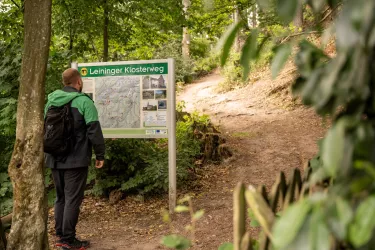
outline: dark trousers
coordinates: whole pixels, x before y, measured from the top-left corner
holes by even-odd
[[[68,169],[52,169],[52,173],[55,185],[56,190],[55,215],[55,225],[56,235],[61,237],[62,240],[69,241],[75,237],[76,233],[76,227],[80,211],[80,206],[82,202],[84,195],[84,190],[85,190],[88,172],[88,167],[82,167],[84,168]]]

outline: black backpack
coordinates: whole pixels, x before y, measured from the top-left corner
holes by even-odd
[[[59,107],[51,106],[46,113],[44,127],[44,152],[52,155],[55,159],[57,161],[65,162],[67,157],[74,147],[75,142],[74,129],[74,120],[71,111],[71,101],[64,105]]]

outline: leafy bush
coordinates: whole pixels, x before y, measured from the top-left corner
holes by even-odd
[[[222,69],[221,67],[221,74],[224,76],[225,80],[219,84],[219,90],[222,91],[229,91],[238,86],[243,86],[245,85],[245,81],[243,79],[243,70],[240,64],[240,54],[238,53],[231,53],[226,64]]]
[[[210,52],[210,55],[207,57],[202,58],[198,59],[195,61],[193,71],[195,72],[195,76],[197,77],[201,77],[208,74],[214,70],[214,69],[218,68],[219,64],[219,54],[214,52]]]
[[[193,59],[197,60],[209,56],[209,53],[211,49],[211,43],[208,39],[202,38],[194,38],[191,40],[190,49],[190,55]]]
[[[10,157],[11,157],[14,140],[15,139],[13,136],[9,136],[0,134],[0,152],[2,152],[0,155],[0,216],[6,215],[11,211],[12,207],[12,185],[7,172],[7,169]]]
[[[16,113],[18,90],[18,79],[19,75],[21,58],[20,53],[21,48],[16,45],[7,45],[0,42],[0,54],[4,56],[0,62],[0,215],[4,215],[10,212],[12,208],[12,186],[7,171],[10,158],[12,153],[15,137],[16,117]]]
[[[94,184],[91,193],[95,195],[109,195],[109,192],[116,189],[120,189],[125,192],[152,193],[160,193],[168,190],[168,145],[166,139],[108,139],[106,142],[106,162],[103,169],[91,169],[88,182]],[[202,142],[194,135],[195,129],[200,129],[208,125],[209,121],[208,117],[197,113],[190,114],[185,114],[177,123],[176,132],[177,140],[177,179],[180,184],[188,180],[193,169],[195,160],[201,156]]]
[[[174,58],[176,63],[176,81],[179,82],[184,82],[188,83],[192,81],[193,71],[193,60],[189,60],[187,61],[182,58],[181,45],[181,41],[177,40],[172,40],[162,46],[154,52],[154,59],[159,59]]]
[[[190,52],[191,60],[184,60],[181,54],[181,40],[173,40],[165,44],[154,52],[154,58],[159,59],[174,58],[176,62],[176,81],[178,82],[191,83],[195,78],[203,76],[209,73],[214,69],[218,67],[219,55],[211,50],[211,43],[207,39],[201,38],[191,40]]]

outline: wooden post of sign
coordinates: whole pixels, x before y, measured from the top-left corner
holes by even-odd
[[[176,199],[177,195],[176,194],[177,190],[176,183],[176,153],[177,149],[176,142],[176,103],[175,80],[175,63],[174,59],[168,59],[168,73],[172,75],[169,77],[170,81],[168,84],[170,99],[169,97],[170,112],[169,116],[168,143],[169,167],[169,213],[173,213],[176,206]]]

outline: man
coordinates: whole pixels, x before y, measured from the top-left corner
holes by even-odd
[[[76,224],[77,224],[81,205],[84,195],[88,172],[88,168],[91,164],[92,152],[93,147],[96,157],[96,168],[102,168],[104,161],[105,148],[103,136],[98,118],[97,110],[91,98],[82,92],[83,82],[79,73],[76,69],[71,68],[63,71],[62,78],[64,86],[62,90],[56,90],[48,96],[48,101],[45,110],[45,115],[51,106],[60,107],[71,102],[71,112],[74,122],[74,131],[75,143],[72,150],[64,160],[55,159],[52,155],[46,153],[46,166],[52,169],[53,178],[56,190],[55,215],[55,227],[57,239],[56,246],[64,247],[68,249],[78,249],[88,247],[89,241],[81,241],[76,238]]]

